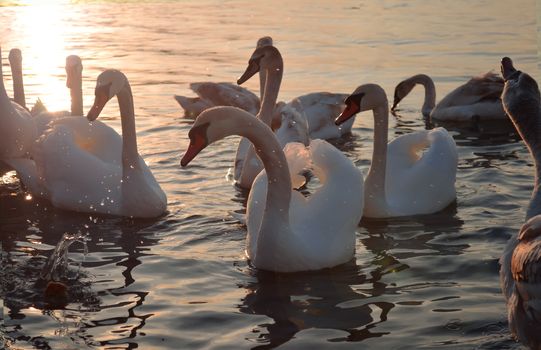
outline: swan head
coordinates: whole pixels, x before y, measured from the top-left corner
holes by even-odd
[[[220,106],[206,109],[198,116],[188,134],[190,141],[188,148],[181,160],[181,166],[185,167],[205,148],[212,143],[230,135],[237,134],[236,130],[243,127],[249,127],[251,122],[259,122],[253,115],[237,107],[225,106]],[[238,117],[247,121],[247,126],[239,124]],[[235,115],[238,120],[233,120],[227,116]]]
[[[404,99],[412,90],[416,84],[409,79],[406,79],[398,84],[395,88],[394,93],[393,103],[390,111],[394,111],[398,106],[402,99]]]
[[[98,76],[95,91],[95,100],[93,105],[87,115],[87,119],[90,121],[96,120],[103,108],[110,99],[118,94],[127,86],[129,86],[127,78],[121,71],[110,69],[103,72]]]
[[[82,62],[79,56],[75,55],[67,56],[65,68],[67,77],[66,83],[66,87],[70,89],[78,87],[81,84],[76,81],[76,79],[81,79],[83,67]]]
[[[264,37],[259,38],[257,42],[256,47],[257,48],[264,46],[271,46],[273,45],[273,41],[272,37],[268,36],[264,36]]]
[[[248,65],[245,71],[239,79],[238,77],[237,84],[241,85],[248,80],[262,69],[272,70],[273,69],[281,69],[283,63],[281,55],[277,48],[273,46],[260,46],[255,49],[249,60]]]
[[[16,64],[18,68],[19,67],[22,67],[22,53],[20,49],[16,48],[12,49],[11,49],[8,56],[9,61],[12,66]]]
[[[335,121],[336,126],[342,124],[358,113],[362,111],[375,109],[382,106],[387,106],[387,99],[384,90],[379,85],[373,84],[365,84],[358,87],[351,95],[346,98],[345,103],[346,106],[343,112],[339,115]]]
[[[537,126],[540,116],[540,108],[541,98],[539,88],[535,80],[527,74],[515,69],[512,61],[509,57],[504,57],[501,62],[501,70],[505,83],[502,95],[502,100],[503,106],[506,112],[519,129],[525,131],[523,138],[529,132],[536,132],[530,129],[530,126]]]
[[[306,117],[293,107],[285,104],[280,110],[281,122],[280,126],[276,131],[276,136],[279,141],[282,148],[289,142],[298,142],[307,146],[310,144],[308,123]]]

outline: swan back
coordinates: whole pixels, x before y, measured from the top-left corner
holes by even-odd
[[[190,88],[198,95],[200,99],[206,102],[210,106],[235,106],[254,114],[258,112],[260,104],[259,97],[245,88],[231,83],[224,82],[220,83],[206,82],[198,82],[196,83],[191,83]]]
[[[464,84],[460,86],[444,97],[438,104],[438,108],[450,107],[451,106],[471,105],[480,102],[489,100],[492,101],[499,101],[501,96],[504,84],[503,79],[493,72],[487,72],[487,73],[474,77]]]
[[[508,272],[514,283],[505,287],[504,293],[508,299],[508,308],[509,326],[512,332],[518,337],[520,341],[535,349],[541,347],[541,338],[539,331],[541,316],[541,216],[537,215],[530,219],[521,229],[517,240],[515,237],[511,238],[512,245],[514,249],[506,252],[511,253],[510,268]]]
[[[444,128],[438,128],[431,130],[426,130],[399,136],[389,143],[387,154],[387,171],[385,181],[387,203],[394,216],[415,215],[432,213],[443,209],[451,203],[456,197],[455,185],[458,156],[454,140]]]

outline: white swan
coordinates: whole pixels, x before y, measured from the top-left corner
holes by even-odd
[[[282,57],[278,49],[273,46],[262,46],[255,49],[249,60],[248,65],[242,76],[238,79],[237,83],[242,84],[258,72],[263,74],[263,79],[259,82],[264,82],[263,95],[261,106],[257,117],[267,125],[271,126],[272,121],[277,98],[279,91],[283,73],[283,62]],[[251,144],[246,138],[242,138],[237,149],[234,166],[234,178],[237,184],[241,187],[247,189],[251,188],[253,181],[259,172],[263,169],[263,165],[257,156]]]
[[[280,113],[282,108],[285,106],[296,109],[300,113],[304,115],[307,120],[309,128],[309,134],[311,139],[332,139],[341,137],[350,132],[354,121],[354,117],[338,127],[334,122],[344,108],[344,102],[348,95],[347,94],[324,92],[313,92],[294,98],[289,103],[278,102],[275,113]]]
[[[465,121],[480,120],[503,119],[507,118],[503,110],[500,97],[503,89],[503,80],[493,72],[489,72],[480,76],[474,77],[448,94],[436,105],[436,93],[434,84],[431,78],[424,74],[419,74],[411,77],[399,83],[395,88],[393,105],[391,109],[395,110],[398,105],[410,92],[416,84],[420,84],[424,86],[425,92],[425,97],[422,109],[423,116],[436,120],[461,122]]]
[[[7,162],[21,174],[21,179],[33,194],[50,200],[54,206],[63,209],[81,212],[98,213],[141,218],[157,217],[165,212],[167,203],[165,194],[162,190],[137,150],[133,101],[130,86],[127,79],[121,72],[114,70],[105,70],[97,79],[95,102],[88,114],[87,119],[70,117],[56,119],[51,122],[46,133],[40,137],[32,153],[33,159],[18,159]],[[106,103],[115,95],[118,97],[122,126],[122,138],[111,128],[100,122],[95,120]]]
[[[39,98],[29,113],[35,118],[32,119],[37,129],[37,136],[41,135],[47,128],[47,124],[54,118],[59,118],[67,116],[83,116],[82,83],[82,72],[83,68],[81,58],[76,55],[71,55],[66,57],[66,63],[65,67],[66,73],[66,86],[70,89],[71,105],[71,111],[63,111],[49,112]],[[18,104],[26,109],[25,100],[25,95],[23,82],[22,63],[22,52],[18,49],[10,49],[9,59],[12,72],[14,95],[14,101]]]
[[[190,84],[190,89],[194,91],[198,97],[187,97],[178,95],[174,95],[175,99],[185,111],[185,116],[189,118],[196,118],[203,110],[216,106],[235,106],[247,111],[255,115],[258,111],[260,106],[260,98],[252,92],[245,88],[232,83],[224,82],[217,83],[213,82],[198,82]],[[270,46],[274,44],[271,37],[266,36],[259,38],[255,47]],[[261,90],[261,94],[264,86],[264,77],[262,74],[260,80]]]
[[[399,136],[388,144],[388,104],[385,92],[381,87],[375,84],[366,84],[358,87],[346,100],[346,108],[336,121],[339,125],[360,111],[373,110],[374,120],[374,146],[371,166],[365,182],[365,198],[364,217],[380,218],[434,213],[443,209],[456,199],[455,184],[458,158],[455,142],[445,129],[437,128],[429,131],[425,130]]]
[[[323,185],[311,197],[305,198],[299,193],[292,190],[292,182],[286,157],[271,129],[259,120],[255,120],[251,114],[234,107],[217,107],[203,112],[196,120],[189,134],[190,144],[181,161],[181,166],[186,166],[199,152],[212,143],[230,135],[240,135],[249,139],[254,145],[258,155],[262,159],[265,169],[256,179],[248,201],[247,216],[247,224],[248,230],[246,254],[256,268],[281,272],[316,270],[335,266],[347,262],[354,256],[355,244],[355,231],[361,216],[363,205],[363,188],[361,172],[339,151],[323,140],[313,140],[308,150],[313,163],[314,171],[321,179]]]
[[[24,157],[29,153],[37,136],[37,131],[31,116],[28,111],[17,103],[11,101],[7,94],[3,80],[3,75],[1,65],[0,66],[0,159],[4,160],[11,158]],[[1,49],[0,51],[0,63],[1,61]]]
[[[523,225],[518,234],[510,239],[500,260],[500,278],[502,290],[507,302],[509,325],[511,332],[523,343],[534,349],[541,349],[541,335],[539,331],[541,327],[541,138],[541,97],[537,83],[527,74],[516,70],[513,66],[512,60],[506,57],[502,59],[502,74],[505,80],[505,85],[502,96],[503,107],[527,146],[534,159],[535,167],[535,182],[531,200],[526,213],[527,222]]]

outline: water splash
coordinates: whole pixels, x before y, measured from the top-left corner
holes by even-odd
[[[90,240],[87,233],[83,233],[79,231],[75,234],[65,233],[62,237],[40,273],[40,278],[46,281],[57,280],[55,281],[64,280],[74,280],[78,278],[81,266],[85,259],[88,253],[87,241]],[[77,242],[83,244],[83,259],[77,264],[77,268],[75,272],[70,272],[68,255],[70,246]]]

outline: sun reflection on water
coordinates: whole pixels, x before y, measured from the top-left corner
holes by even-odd
[[[67,28],[65,6],[70,2],[66,0],[48,1],[36,1],[27,0],[17,2],[24,7],[18,12],[18,16],[12,20],[12,29],[25,39],[23,53],[23,72],[25,79],[25,88],[28,92],[27,96],[35,95],[43,101],[49,111],[66,110],[70,106],[69,97],[69,92],[66,87],[64,66],[66,56],[69,54],[66,49],[70,28]],[[31,107],[35,101],[29,99],[27,102]],[[37,86],[40,90],[32,93]]]

